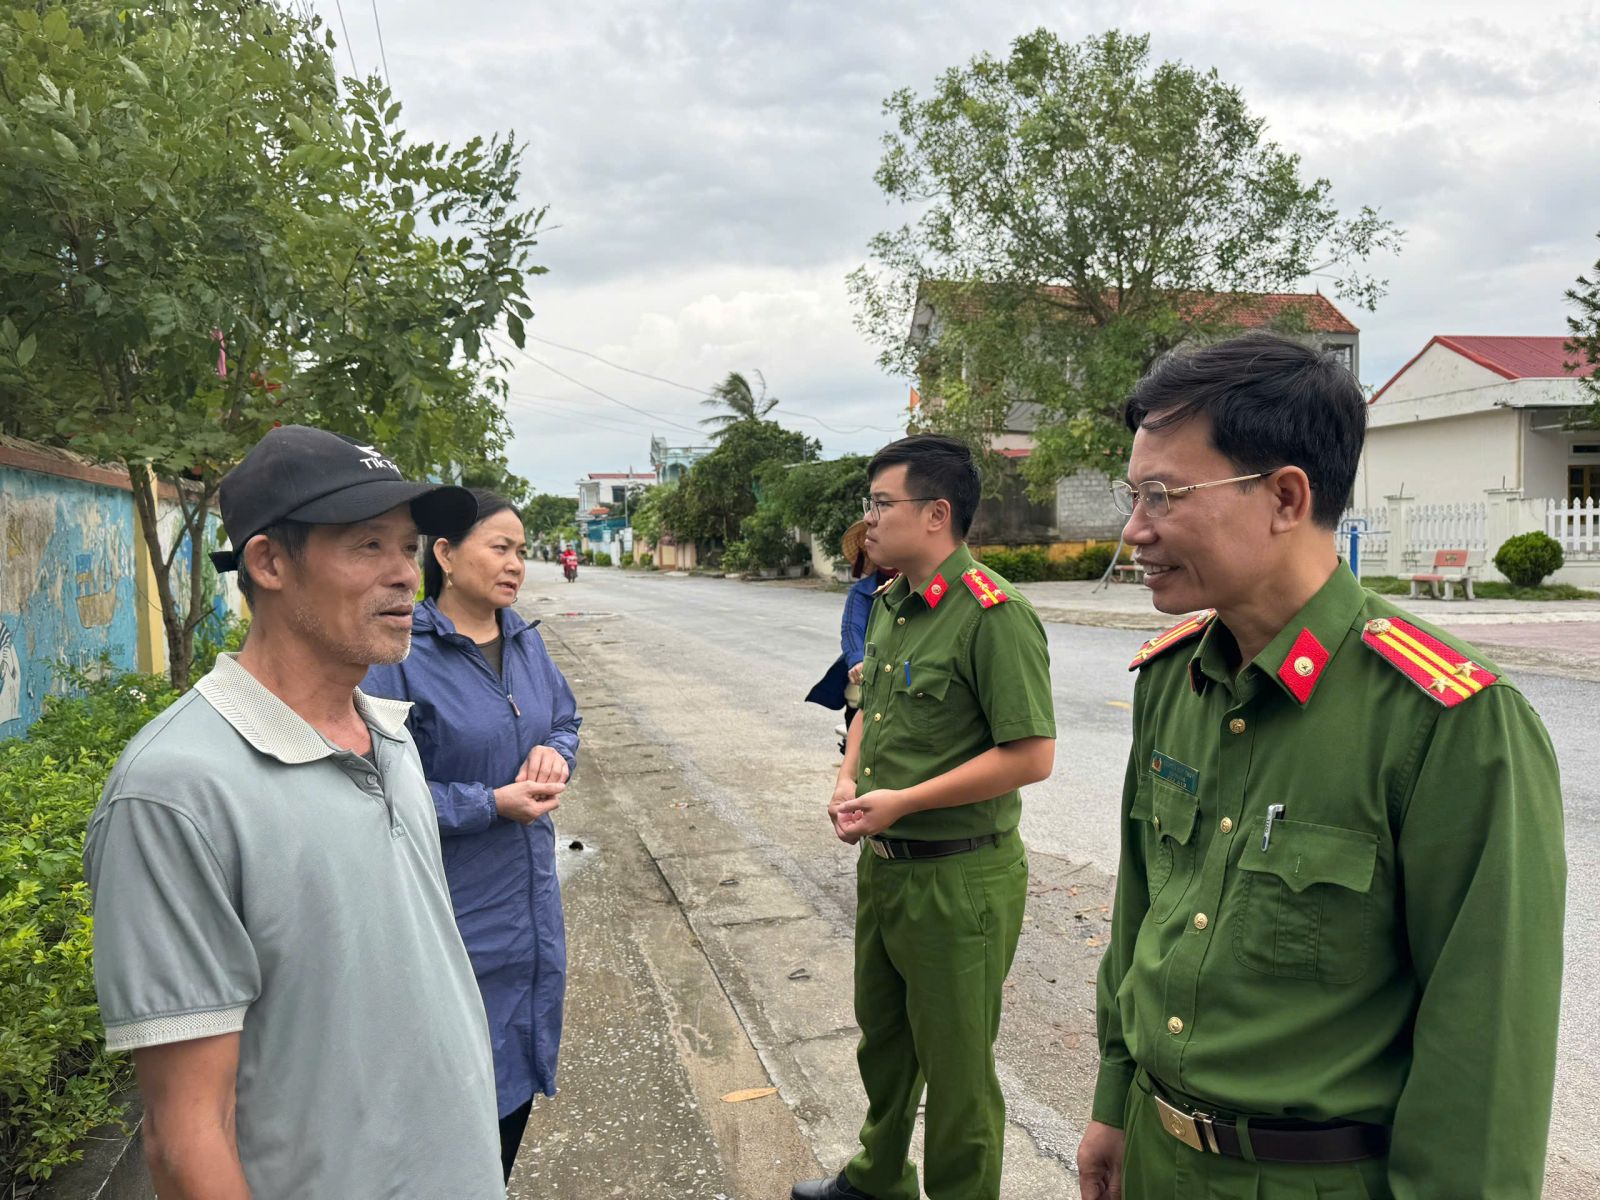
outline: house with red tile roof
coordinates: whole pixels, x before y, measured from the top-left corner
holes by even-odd
[[[1338,359],[1359,378],[1359,329],[1322,293],[1189,293],[1178,296],[1177,308],[1203,332],[1219,337],[1254,329],[1274,328],[1303,338]],[[1078,543],[1096,540],[1117,540],[1124,522],[1110,502],[1107,475],[1097,471],[1080,471],[1059,482],[1054,505],[1037,503],[1023,494],[1020,482],[1006,487],[1004,497],[981,504],[974,529],[975,539],[1009,543],[1020,541]],[[908,337],[913,345],[934,345],[939,338],[943,310],[969,312],[981,301],[969,290],[932,279],[919,286]],[[991,438],[991,448],[1014,460],[1029,457],[1043,412],[1040,404],[1022,400],[1012,405],[1002,429]],[[1047,286],[1040,289],[1041,297],[1059,308],[1063,319],[1088,319],[1089,307],[1068,287]],[[912,408],[939,405],[937,397],[921,397],[913,390]],[[1118,294],[1112,290],[1103,302],[1115,309]]]
[[[1600,428],[1583,426],[1593,398],[1581,381],[1596,372],[1595,363],[1577,362],[1562,336],[1489,336],[1436,335],[1370,398],[1368,434],[1354,504],[1365,507],[1382,504],[1387,496],[1406,494],[1430,504],[1481,503],[1488,489],[1518,489],[1524,496],[1563,500],[1600,499]]]

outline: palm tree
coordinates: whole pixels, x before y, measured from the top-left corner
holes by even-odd
[[[702,419],[702,424],[716,427],[711,439],[719,441],[730,426],[742,421],[762,419],[778,405],[777,397],[768,397],[763,374],[758,370],[753,373],[760,387],[759,396],[752,388],[746,377],[737,371],[732,372],[711,390],[708,398],[702,402],[705,406],[727,410]]]

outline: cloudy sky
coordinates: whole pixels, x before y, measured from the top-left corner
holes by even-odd
[[[1329,177],[1346,212],[1371,203],[1408,231],[1402,253],[1373,263],[1391,289],[1375,313],[1345,308],[1362,332],[1363,382],[1380,385],[1434,333],[1564,334],[1564,289],[1600,256],[1600,3],[1358,0],[1316,5],[1241,1],[1043,4],[991,0],[785,2],[781,0],[549,0],[528,6],[496,0],[340,0],[349,33],[340,66],[366,72],[380,66],[380,46],[411,132],[458,142],[487,131],[512,129],[528,145],[522,182],[528,202],[549,206],[530,331],[529,353],[560,373],[523,358],[512,377],[513,466],[543,490],[567,493],[585,472],[647,468],[650,433],[692,444],[701,411],[693,391],[631,375],[598,359],[702,389],[732,370],[762,370],[790,424],[819,436],[828,455],[870,450],[893,436],[906,399],[906,381],[883,376],[853,322],[843,277],[863,261],[868,237],[903,220],[871,182],[885,125],[880,102],[902,85],[926,93],[938,72],[985,50],[1002,57],[1014,37],[1043,24],[1071,41],[1112,28],[1152,34],[1154,56],[1218,69],[1268,122],[1270,138],[1302,156],[1307,174]],[[313,5],[340,31],[334,0]]]

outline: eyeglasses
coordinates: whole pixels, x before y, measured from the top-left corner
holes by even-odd
[[[864,517],[876,516],[881,519],[884,509],[895,504],[914,502],[930,502],[941,498],[935,497],[888,499],[877,499],[868,497],[861,500]]]
[[[1264,478],[1282,468],[1170,489],[1159,480],[1146,481],[1136,487],[1123,479],[1110,483],[1111,498],[1118,512],[1125,516],[1133,516],[1136,503],[1143,505],[1148,516],[1152,518],[1163,518],[1169,513],[1171,500],[1202,489]]]

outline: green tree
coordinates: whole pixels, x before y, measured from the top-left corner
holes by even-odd
[[[663,509],[676,492],[677,482],[661,484],[648,490],[640,497],[631,514],[631,524],[637,539],[647,544],[658,544],[663,528]]]
[[[785,528],[796,528],[809,532],[825,550],[837,559],[844,532],[862,517],[861,501],[868,493],[867,456],[850,455],[823,462],[806,462],[794,465],[771,464],[763,473],[761,507],[771,509]]]
[[[545,493],[529,496],[519,505],[528,538],[539,538],[574,522],[577,510],[576,498]]]
[[[1582,381],[1591,399],[1588,424],[1600,424],[1600,261],[1596,261],[1591,275],[1579,275],[1574,288],[1567,290],[1566,297],[1577,309],[1576,314],[1568,317],[1570,335],[1567,348],[1573,356],[1571,366],[1575,369],[1594,368]]]
[[[660,527],[683,539],[727,544],[738,533],[745,518],[754,513],[757,503],[756,484],[769,464],[815,461],[821,448],[816,440],[763,419],[747,419],[728,424],[717,447],[693,466],[674,487],[653,498],[652,519],[659,519]]]
[[[0,409],[6,430],[126,464],[155,577],[174,684],[186,687],[195,631],[204,620],[205,554],[190,553],[187,587],[175,577],[184,542],[200,548],[220,476],[273,424],[305,420],[378,443],[409,472],[439,474],[497,461],[509,434],[501,406],[503,361],[483,351],[482,332],[503,319],[514,341],[522,342],[529,255],[541,214],[516,207],[517,151],[510,140],[472,141],[462,148],[409,142],[395,123],[401,108],[376,80],[350,81],[341,93],[321,18],[302,19],[272,2],[219,7],[194,0],[126,7],[98,0],[46,2],[0,23],[0,320]],[[169,547],[161,545],[158,497],[162,482],[177,487],[180,527]]]
[[[730,427],[739,421],[763,420],[778,404],[777,398],[768,396],[764,376],[757,370],[755,376],[760,388],[759,395],[754,391],[745,375],[732,371],[712,389],[708,399],[702,401],[702,405],[726,410],[701,420],[702,424],[714,426],[713,441],[719,441]]]
[[[879,347],[882,366],[919,382],[924,396],[939,399],[923,419],[984,447],[1019,401],[1041,406],[1035,451],[1025,466],[1032,484],[1045,488],[1064,473],[1126,455],[1128,438],[1116,416],[1124,395],[1157,357],[1181,343],[1234,329],[1244,293],[1285,291],[1313,277],[1328,277],[1339,295],[1370,308],[1386,286],[1361,268],[1371,253],[1397,248],[1401,233],[1369,207],[1341,217],[1326,179],[1302,180],[1299,159],[1267,139],[1240,92],[1211,71],[1151,61],[1148,38],[1112,32],[1071,45],[1042,29],[1018,38],[1004,60],[985,54],[944,73],[928,98],[898,90],[884,105],[893,123],[875,179],[889,198],[921,207],[916,221],[871,239],[871,262],[849,276],[859,325]]]

